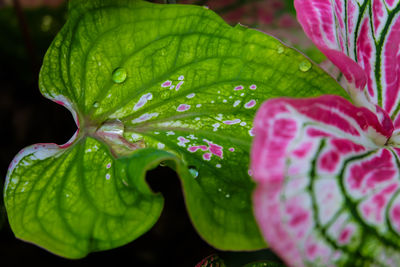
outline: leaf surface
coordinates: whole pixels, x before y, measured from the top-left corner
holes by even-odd
[[[382,127],[377,116],[364,107],[357,108],[339,96],[323,96],[318,98],[300,99],[290,99],[280,98],[267,101],[260,109],[255,120],[255,136],[252,152],[252,168],[254,172],[254,178],[258,183],[254,196],[255,213],[263,234],[271,248],[276,252],[291,266],[397,266],[400,261],[400,220],[398,210],[400,210],[399,149],[382,145],[391,135],[390,119],[386,118],[389,127]]]
[[[253,116],[262,101],[270,97],[281,95],[304,96],[332,93],[343,94],[342,89],[333,79],[299,53],[287,47],[274,38],[242,26],[230,27],[213,12],[203,7],[176,5],[158,5],[140,1],[85,1],[71,0],[68,21],[51,45],[45,57],[40,76],[40,90],[47,97],[69,108],[73,114],[78,126],[77,134],[66,144],[62,146],[48,144],[26,149],[18,155],[9,170],[5,190],[5,202],[12,229],[18,237],[38,244],[62,256],[76,258],[85,256],[88,252],[116,247],[133,240],[151,227],[159,216],[162,204],[161,196],[152,193],[145,182],[145,172],[166,158],[172,160],[182,181],[188,211],[195,228],[204,239],[217,248],[231,250],[251,250],[266,247],[254,219],[251,203],[251,195],[254,185],[249,176],[248,168]],[[148,149],[165,150],[150,153]]]

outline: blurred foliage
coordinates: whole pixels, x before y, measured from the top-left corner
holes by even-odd
[[[205,258],[199,263],[195,267],[286,267],[269,249],[252,252],[221,252],[217,254],[213,254]]]
[[[268,261],[257,261],[259,262],[255,262],[244,265],[243,267],[285,267],[285,265],[279,263]]]
[[[37,73],[32,73],[32,65],[41,65],[42,58],[54,36],[60,29],[65,22],[66,18],[66,7],[64,3],[57,8],[43,7],[32,9],[24,9],[23,14],[27,25],[21,25],[15,9],[10,6],[0,9],[0,32],[2,32],[0,47],[0,62],[7,62],[8,73],[15,69],[16,73],[25,74],[18,77],[28,82],[32,82],[32,80],[37,80]],[[27,31],[31,40],[32,48],[35,54],[35,58],[36,62],[30,62],[31,64],[20,65],[30,56],[27,53],[27,44],[21,32],[23,27],[27,27]],[[2,68],[6,66],[2,64]]]

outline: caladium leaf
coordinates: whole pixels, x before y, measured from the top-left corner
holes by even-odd
[[[51,45],[45,57],[40,76],[40,90],[45,96],[71,109],[78,126],[78,131],[71,141],[61,147],[53,144],[37,145],[26,149],[15,158],[8,172],[5,190],[5,202],[11,226],[16,236],[37,244],[65,257],[79,258],[91,251],[112,248],[131,241],[150,228],[160,214],[163,199],[151,192],[144,180],[145,171],[166,158],[172,160],[181,178],[188,211],[195,227],[203,238],[219,249],[240,250],[260,249],[266,246],[255,222],[251,204],[251,193],[254,186],[248,174],[248,156],[252,134],[252,119],[260,103],[270,97],[281,95],[302,96],[341,92],[341,87],[329,76],[299,53],[285,46],[277,40],[258,31],[248,29],[240,25],[231,28],[214,13],[203,7],[172,5],[158,5],[140,1],[88,1],[70,0],[68,21]],[[148,152],[150,148],[168,150],[168,155],[163,152]]]
[[[353,0],[347,1],[313,0],[295,0],[295,6],[297,11],[298,19],[306,33],[329,59],[336,64],[350,83],[349,92],[356,104],[367,106],[369,101],[383,108],[395,122],[396,130],[400,125],[399,115],[400,107],[400,59],[398,54],[400,42],[400,37],[399,33],[400,25],[399,13],[400,9],[400,2],[379,0],[367,1],[357,1]]]
[[[12,175],[6,182],[6,204],[10,223],[17,237],[30,241],[46,248],[55,253],[72,258],[82,257],[89,251],[103,250],[122,245],[136,238],[148,230],[157,220],[162,210],[163,200],[161,196],[151,192],[145,182],[144,172],[158,164],[162,160],[173,160],[180,162],[175,156],[165,151],[157,151],[150,155],[143,155],[144,150],[138,150],[132,155],[132,159],[115,159],[104,144],[93,138],[88,137],[76,143],[67,151],[54,144],[39,144],[23,149],[16,158],[15,164],[10,171]]]
[[[328,95],[319,98],[299,99],[290,99],[280,98],[267,101],[258,111],[254,125],[256,134],[252,150],[252,167],[255,179],[258,183],[254,196],[255,213],[263,234],[270,246],[274,250],[291,266],[398,266],[400,262],[400,182],[398,178],[400,171],[400,149],[393,147],[383,146],[390,136],[393,128],[389,118],[383,119],[387,123],[382,126],[376,115],[366,108],[354,106],[341,97]]]

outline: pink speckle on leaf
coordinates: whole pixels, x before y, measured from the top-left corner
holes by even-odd
[[[234,152],[236,150],[232,147],[228,149],[229,151]]]
[[[231,120],[223,121],[224,124],[230,125],[239,123],[242,121],[239,119],[233,119],[235,120]]]
[[[208,147],[204,145],[201,145],[197,146],[192,146],[188,147],[188,151],[193,153],[200,149],[200,150],[205,151],[209,150],[208,149]]]
[[[255,136],[255,133],[254,128],[251,128],[248,132],[250,136]]]
[[[314,260],[317,249],[317,245],[315,243],[307,245],[307,250],[306,248],[307,253],[307,257],[311,260]]]
[[[179,142],[178,145],[184,147],[187,145],[185,144],[191,141],[181,136],[180,136],[177,138]]]
[[[184,76],[182,75],[178,77],[178,81],[179,79],[180,81],[184,79]]]
[[[133,109],[135,110],[133,111],[135,111],[142,107],[143,106],[150,100],[152,100],[153,96],[151,93],[146,93],[148,94],[142,95],[137,104],[136,103]]]
[[[256,105],[256,101],[254,100],[250,100],[249,102],[245,103],[244,107],[247,109],[249,109],[255,106]]]
[[[180,87],[183,85],[184,81],[180,81],[176,86],[175,90],[178,91],[179,91]]]
[[[146,113],[140,116],[140,117],[135,119],[130,122],[134,123],[139,123],[150,119],[154,117],[156,117],[160,114],[156,113]]]
[[[299,158],[304,158],[310,151],[312,147],[312,143],[310,142],[305,142],[307,143],[302,143],[300,147],[296,148],[292,153],[294,155]]]
[[[163,87],[167,87],[171,86],[172,82],[169,80],[165,81],[164,84],[163,82],[161,86]]]
[[[292,215],[291,213],[291,218],[289,222],[289,225],[293,227],[295,227],[302,224],[303,223],[309,218],[309,216],[307,212],[303,210],[294,211]]]
[[[252,90],[256,90],[257,88],[258,87],[254,84],[252,84],[249,88]]]
[[[339,244],[347,244],[349,242],[352,235],[354,231],[353,227],[346,227],[340,232],[338,240]]]
[[[204,153],[206,154],[202,154],[204,155],[202,156],[204,160],[209,161],[211,159],[211,155],[213,154],[210,153]]]
[[[325,132],[314,128],[310,128],[306,130],[307,134],[311,137],[328,137],[332,135],[330,134]]]
[[[339,162],[339,154],[335,151],[330,151],[322,155],[319,162],[319,167],[323,170],[330,172],[333,172],[336,168],[336,167]]]
[[[216,144],[214,144],[211,142],[204,140],[204,141],[208,143],[209,147],[209,150],[212,154],[217,156],[221,158],[222,160],[223,156],[223,150],[222,152],[223,147]]]
[[[210,160],[212,155],[214,155],[222,159],[223,159],[223,147],[206,140],[204,140],[208,145],[209,146],[202,145],[194,146],[190,146],[188,147],[188,151],[193,153],[199,150],[201,150],[205,152],[208,151],[208,153],[203,154],[203,159],[208,160]]]
[[[241,85],[237,86],[234,88],[235,91],[242,90],[245,88]]]
[[[53,100],[54,102],[60,105],[64,106],[68,105],[62,101],[58,100]]]
[[[108,169],[111,167],[111,163],[108,163],[106,166],[107,170]]]
[[[191,106],[186,104],[180,104],[177,109],[178,112],[183,112],[189,110]]]

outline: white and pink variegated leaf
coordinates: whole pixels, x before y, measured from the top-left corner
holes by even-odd
[[[367,106],[367,100],[383,108],[395,121],[395,129],[400,127],[399,113],[400,109],[400,56],[399,52],[400,46],[400,1],[396,0],[304,0],[295,0],[298,19],[306,33],[323,53],[341,70],[349,83],[348,91],[356,104]]]
[[[318,98],[298,99],[279,98],[266,101],[255,116],[255,137],[251,153],[253,177],[258,184],[253,196],[255,215],[263,235],[272,249],[290,266],[400,266],[400,149],[380,145],[391,136],[393,129],[390,119],[386,118],[387,124],[381,125],[376,115],[365,107],[356,107],[346,100],[337,96],[323,96]]]

